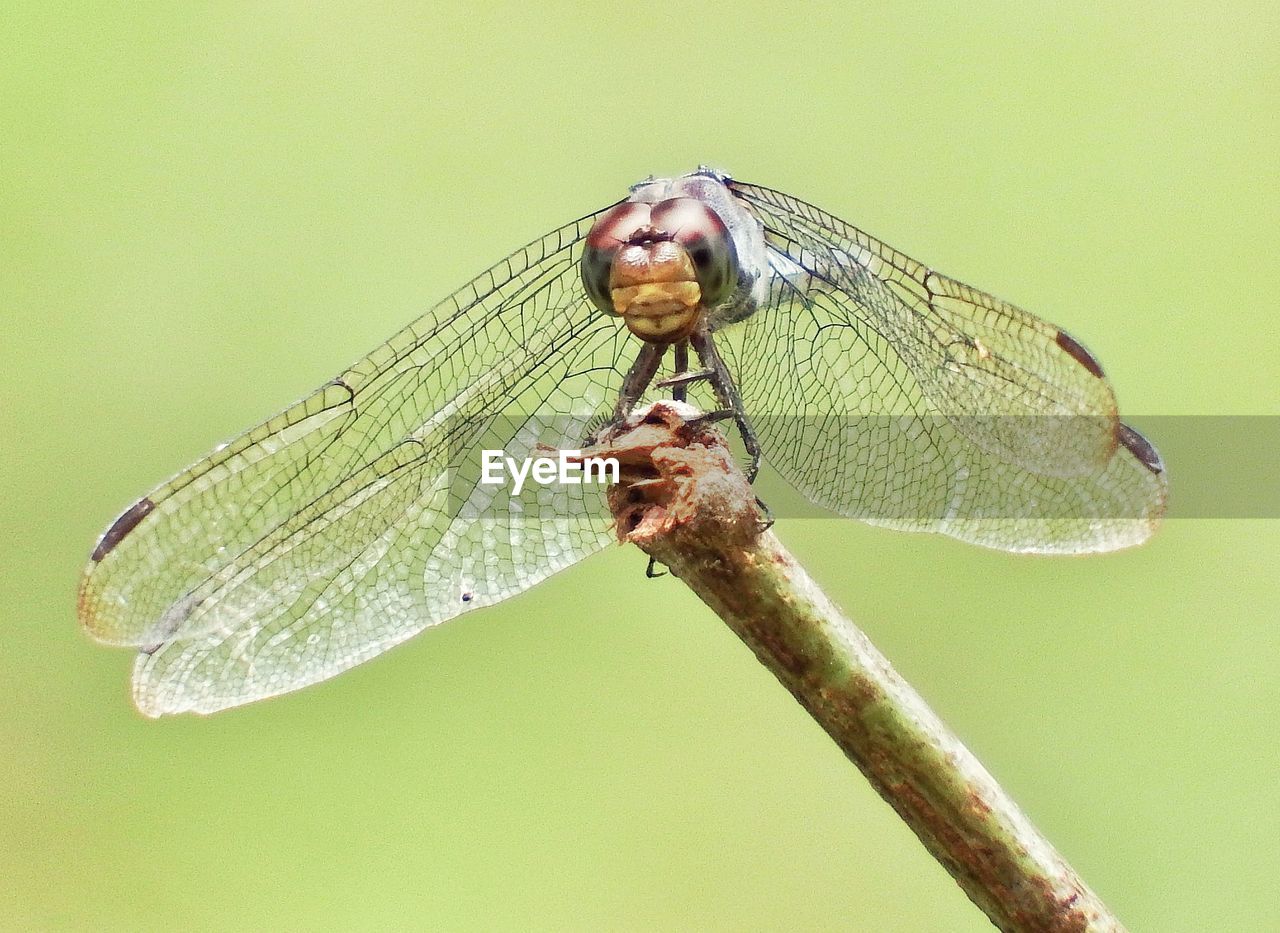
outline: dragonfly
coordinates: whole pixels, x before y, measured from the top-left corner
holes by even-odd
[[[643,179],[624,199],[554,230],[510,254],[314,392],[204,457],[133,504],[101,535],[80,581],[77,614],[96,640],[135,648],[133,700],[143,714],[208,713],[296,690],[358,665],[436,624],[519,593],[615,541],[602,489],[586,485],[495,485],[479,482],[478,450],[499,448],[514,458],[550,448],[574,449],[649,400],[675,396],[733,421],[749,476],[764,462],[812,502],[835,513],[902,530],[934,532],[1005,552],[1098,553],[1139,544],[1153,534],[1165,510],[1168,475],[1153,444],[1118,419],[1114,393],[1097,359],[1066,331],[934,270],[807,202],[703,166],[684,176]]]

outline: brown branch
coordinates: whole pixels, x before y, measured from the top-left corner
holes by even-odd
[[[706,424],[686,421],[693,411],[675,403],[657,402],[614,429],[583,456],[614,456],[622,466],[622,482],[610,489],[609,499],[621,540],[634,543],[680,578],[731,627],[828,733],[994,924],[1005,931],[1120,931],[1123,926],[1017,807],[991,776],[851,621],[832,603],[762,523],[751,489],[718,433]]]

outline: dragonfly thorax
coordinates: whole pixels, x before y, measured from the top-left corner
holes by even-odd
[[[677,197],[651,204],[632,202],[621,203],[601,216],[590,230],[581,263],[582,281],[591,300],[605,313],[622,317],[631,333],[648,342],[670,344],[687,338],[710,309],[725,299],[738,277],[736,255],[725,224],[709,206],[693,198]]]

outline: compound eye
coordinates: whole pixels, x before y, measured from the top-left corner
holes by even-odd
[[[653,226],[667,234],[685,249],[695,269],[704,305],[714,306],[729,296],[738,279],[737,256],[727,228],[718,215],[702,201],[691,198],[675,198],[655,204],[652,213]]]
[[[607,314],[616,315],[611,296],[610,277],[613,261],[619,250],[636,233],[650,224],[651,205],[625,201],[608,210],[597,219],[588,234],[580,262],[581,278],[588,296],[599,309]]]

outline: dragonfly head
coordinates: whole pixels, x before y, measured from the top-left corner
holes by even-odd
[[[679,197],[653,203],[623,202],[599,217],[588,235],[581,263],[582,281],[593,303],[607,314],[621,316],[632,333],[648,342],[673,343],[688,337],[708,309],[727,298],[738,278],[736,254],[725,224],[716,213],[699,199]]]

